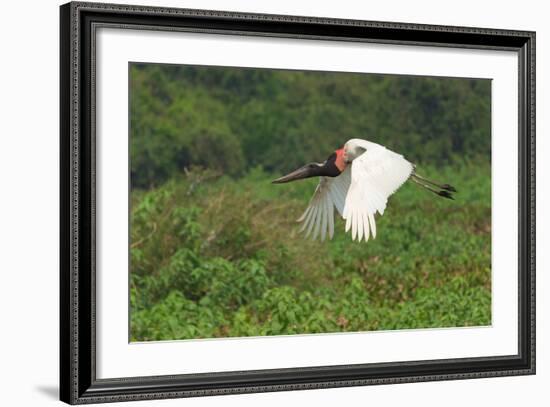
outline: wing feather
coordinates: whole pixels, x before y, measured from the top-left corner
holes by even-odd
[[[305,220],[307,216],[311,209],[311,206],[308,206],[306,209],[297,221],[297,222],[301,222]]]
[[[352,161],[351,170],[351,184],[344,205],[343,216],[346,221],[346,233],[350,228],[353,241],[357,237],[360,242],[363,236],[367,242],[370,235],[375,239],[376,233],[375,213],[383,214],[389,197],[409,178],[414,168],[412,164],[406,160],[402,156],[374,143],[358,140],[365,143],[360,146],[366,150]]]
[[[375,222],[374,215],[373,213],[369,213],[368,216],[368,221],[370,224],[370,228],[373,239],[376,238],[376,226]]]
[[[318,207],[317,215],[315,221],[315,226],[313,234],[313,239],[315,240],[319,234],[321,222],[322,212],[323,214],[323,209],[322,205],[319,204],[320,199],[317,199],[317,209]]]
[[[308,206],[297,221],[303,222],[300,231],[305,231],[305,236],[325,240],[327,236],[332,240],[334,233],[334,207],[345,221],[345,233],[350,232],[353,240],[368,241],[371,237],[375,239],[377,232],[375,214],[383,215],[389,198],[410,176],[413,170],[414,166],[400,155],[377,144],[362,140],[354,139],[345,144],[353,142],[355,147],[359,147],[363,152],[356,156],[351,163],[338,177],[321,177]]]
[[[343,212],[348,188],[351,181],[349,170],[345,170],[339,177],[321,177],[308,206],[304,212],[296,221],[303,222],[299,232],[305,231],[305,237],[312,235],[313,240],[319,236],[321,240],[325,240],[327,236],[332,239],[334,235],[334,207],[341,215]]]
[[[329,189],[329,191],[330,197],[334,206],[340,213],[342,212],[344,204],[344,200],[341,195],[340,191],[336,185],[338,184],[335,184],[333,188]]]
[[[357,206],[354,206],[352,209],[351,220],[351,239],[354,240],[357,236]]]
[[[329,235],[329,239],[332,239],[334,234],[334,209],[332,204],[327,200],[328,209],[329,213],[328,218],[328,222],[329,232],[328,230]]]
[[[300,232],[302,232],[305,230],[309,223],[313,210],[314,209],[310,206],[306,209],[307,214],[304,220],[303,218],[302,220],[303,216],[298,219],[297,222],[302,222],[303,220],[303,224],[301,228],[300,227]]]
[[[310,229],[310,226],[315,215],[315,206],[309,206],[308,208],[309,210],[304,222],[302,229],[307,231],[308,230]]]
[[[358,242],[361,242],[363,238],[364,227],[363,216],[362,212],[358,211],[357,213],[358,235]]]
[[[323,214],[321,228],[321,241],[325,241],[328,224],[328,198],[329,198],[327,193],[322,201],[321,205],[323,209]]]
[[[308,222],[308,225],[306,233],[306,237],[307,237],[311,234],[315,221],[315,219],[318,208],[317,206],[313,206],[311,217]]]
[[[362,220],[364,227],[365,231],[364,235],[365,241],[366,243],[369,239],[369,229],[368,216],[364,213],[362,213]]]

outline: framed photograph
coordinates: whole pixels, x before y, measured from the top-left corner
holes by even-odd
[[[504,30],[72,2],[61,6],[60,71],[61,79],[61,265],[60,276],[61,400],[71,404],[167,398],[535,374],[535,32]]]

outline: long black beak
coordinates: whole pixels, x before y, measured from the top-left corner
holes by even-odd
[[[297,180],[311,177],[319,175],[317,169],[310,164],[308,164],[286,175],[272,181],[272,183],[276,184],[285,183]]]

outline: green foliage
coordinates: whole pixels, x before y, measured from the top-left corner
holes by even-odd
[[[317,180],[311,180],[278,186],[269,183],[274,176],[256,168],[237,180],[213,172],[195,169],[150,191],[132,191],[131,232],[131,337],[133,341],[238,336],[247,336],[484,325],[491,323],[491,258],[490,165],[467,163],[445,167],[420,166],[425,175],[450,181],[458,188],[457,202],[440,199],[410,183],[405,184],[390,200],[385,215],[377,218],[378,236],[367,243],[352,242],[343,229],[343,222],[337,221],[334,240],[323,242],[304,239],[294,221],[304,209]]]
[[[350,138],[362,138],[381,143],[396,151],[403,152],[410,161],[443,165],[459,162],[466,157],[484,162],[490,157],[490,80],[480,80],[363,74],[274,70],[243,68],[202,67],[134,63],[130,67],[131,149],[131,179],[133,188],[146,188],[159,185],[194,164],[238,177],[257,165],[271,172],[285,172],[312,161],[321,162],[335,149]]]

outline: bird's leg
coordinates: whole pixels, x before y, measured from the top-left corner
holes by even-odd
[[[413,175],[411,178],[412,181],[426,189],[432,192],[437,193],[440,191],[433,188],[427,184],[423,183],[417,178]]]
[[[429,191],[442,197],[444,197],[448,199],[454,199],[450,191],[446,190],[438,190],[433,188],[427,184],[423,183],[416,177],[412,176],[411,179],[412,181],[421,186]]]
[[[415,173],[413,173],[411,177],[414,179],[415,177],[418,181],[422,181],[426,183],[450,192],[457,192],[457,190],[452,186],[448,184],[441,184],[427,179]]]

